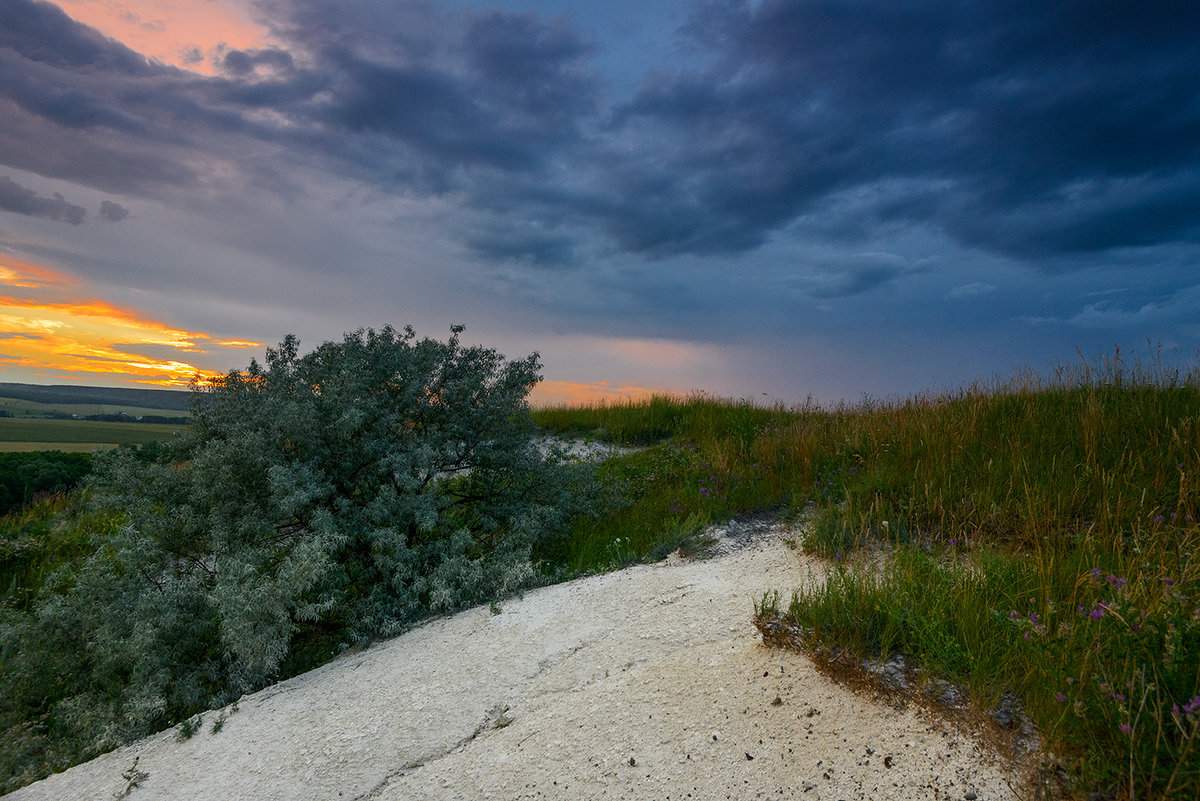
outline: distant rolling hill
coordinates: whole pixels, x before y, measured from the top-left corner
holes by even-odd
[[[116,388],[69,385],[40,385],[0,382],[0,397],[17,399],[50,405],[95,405],[135,407],[185,413],[190,410],[190,391],[131,388]]]
[[[186,426],[190,410],[190,391],[129,388],[115,388],[69,385],[46,386],[17,383],[0,383],[0,452],[57,451],[90,451],[122,445],[141,445],[151,441],[168,439],[175,432]]]

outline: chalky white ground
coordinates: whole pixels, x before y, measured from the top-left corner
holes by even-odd
[[[782,542],[796,533],[762,527],[751,534],[726,532],[714,557],[703,561],[669,560],[532,591],[503,603],[499,615],[484,607],[439,620],[242,699],[217,734],[210,731],[218,712],[205,715],[203,732],[182,743],[169,730],[20,790],[11,799],[112,799],[129,788],[123,777],[134,761],[148,776],[127,796],[134,801],[161,799],[671,799],[962,799],[972,792],[981,801],[1019,797],[1018,769],[992,753],[974,731],[912,705],[901,710],[830,680],[803,654],[764,647],[751,621],[753,601],[768,589],[790,590],[821,575],[824,569]]]

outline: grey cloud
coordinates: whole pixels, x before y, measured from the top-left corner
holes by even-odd
[[[81,224],[86,219],[86,211],[83,207],[70,203],[60,193],[54,193],[52,197],[44,197],[32,190],[19,184],[6,176],[0,176],[0,210],[77,225]]]
[[[864,293],[890,282],[901,274],[899,270],[881,267],[852,270],[840,276],[837,280],[826,286],[814,288],[810,293],[814,298],[823,299],[843,298],[850,297]]]
[[[1171,293],[1137,305],[1116,300],[1104,300],[1091,303],[1069,318],[1068,322],[1078,327],[1098,330],[1127,329],[1144,329],[1148,326],[1176,323],[1196,326],[1195,310],[1200,306],[1200,285],[1183,287]]]
[[[31,172],[93,186],[103,190],[163,198],[195,186],[199,183],[195,156],[182,153],[163,143],[133,140],[114,131],[77,129],[52,124],[0,96],[0,163]]]
[[[0,0],[0,16],[5,20],[0,29],[0,50],[8,50],[25,60],[63,69],[99,71],[129,75],[147,74],[152,69],[143,56],[104,36],[94,29],[78,24],[59,8],[48,3],[28,0]]]
[[[103,220],[111,222],[118,222],[127,218],[130,214],[129,210],[113,201],[102,200],[99,212],[99,217]]]
[[[292,57],[288,52],[273,48],[264,49],[230,50],[220,56],[219,65],[223,72],[231,76],[242,78],[255,75],[260,69],[269,74],[288,74],[294,72],[295,68]]]
[[[207,78],[156,65],[42,2],[0,0],[8,24],[0,34],[0,163],[110,191],[182,201],[199,192],[232,193],[253,187],[286,195],[300,190],[285,176],[301,164],[404,196],[443,195],[463,212],[446,226],[481,258],[541,265],[603,251],[665,260],[681,254],[741,254],[782,236],[855,245],[909,226],[941,231],[967,247],[1013,255],[1046,268],[1076,255],[1198,241],[1200,230],[1200,74],[1194,69],[1200,18],[1179,2],[976,0],[953,4],[897,4],[888,0],[806,2],[727,0],[700,4],[682,34],[706,60],[701,68],[659,69],[628,100],[610,108],[592,62],[595,46],[565,19],[491,11],[450,11],[430,2],[264,0],[260,5],[279,48],[224,51],[214,56],[222,77]],[[848,266],[841,292],[858,293],[889,279],[888,272]]]
[[[915,271],[905,258],[893,253],[862,253],[837,257],[814,258],[812,266],[795,280],[796,285],[806,294],[815,299],[823,300],[858,296],[883,286]]]
[[[581,120],[592,113],[596,82],[581,63],[590,48],[563,23],[542,24],[533,16],[490,12],[467,24],[462,35],[445,20],[444,48],[427,55],[424,47],[411,46],[387,59],[367,58],[349,48],[328,48],[322,51],[322,65],[333,77],[333,97],[313,118],[329,131],[380,138],[374,148],[385,153],[398,146],[407,150],[422,168],[454,172],[479,168],[526,174],[536,172],[579,140]],[[466,188],[469,193],[475,183],[496,180],[494,175],[475,176]]]
[[[279,166],[285,172],[303,164],[369,182],[399,194],[462,192],[466,201],[509,173],[536,174],[583,138],[584,120],[594,116],[599,82],[585,64],[591,46],[565,22],[497,12],[452,14],[438,7],[412,2],[383,6],[367,2],[275,4],[277,34],[289,49],[226,50],[214,56],[225,77],[206,78],[138,60],[126,48],[69,19],[56,7],[28,0],[0,0],[26,23],[4,35],[19,45],[0,49],[0,68],[8,78],[0,87],[0,110],[13,109],[0,128],[0,163],[112,190],[176,200],[204,183],[204,175],[261,172],[264,152],[287,150]],[[214,160],[240,163],[239,171],[207,168]],[[61,46],[71,57],[41,58]],[[87,148],[72,142],[74,129],[87,138]],[[304,68],[298,68],[290,49],[303,55]]]
[[[542,268],[559,268],[575,266],[580,261],[577,249],[577,240],[569,236],[533,230],[506,228],[502,229],[482,229],[466,235],[466,243],[473,252],[487,261],[516,262]]]

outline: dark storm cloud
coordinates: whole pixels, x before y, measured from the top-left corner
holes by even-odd
[[[32,190],[17,183],[6,176],[0,176],[0,210],[77,225],[81,224],[86,219],[86,212],[84,208],[69,202],[61,195],[56,193],[51,197],[44,197]]]
[[[697,42],[717,54],[705,70],[656,76],[623,110],[623,129],[642,131],[642,140],[661,143],[654,156],[619,174],[628,196],[648,199],[608,223],[615,236],[635,250],[741,250],[842,192],[888,180],[925,188],[911,204],[884,192],[871,210],[876,219],[934,224],[966,243],[1027,256],[1196,239],[1198,203],[1195,177],[1200,151],[1200,18],[1189,3],[993,2],[896,4],[891,2],[712,3],[699,10],[688,29]]]
[[[418,175],[430,192],[459,188],[471,193],[476,185],[496,179],[490,172],[536,174],[548,160],[559,156],[581,137],[581,122],[592,113],[598,83],[583,64],[590,45],[563,22],[492,11],[475,16],[450,16],[420,3],[400,4],[389,10],[366,4],[350,3],[333,7],[323,4],[300,5],[293,10],[296,25],[287,32],[295,44],[315,55],[318,73],[328,76],[330,95],[320,103],[295,107],[314,133],[338,148],[347,138],[365,149],[348,151],[347,157],[372,170],[381,162],[395,166],[398,189]],[[390,13],[382,22],[374,15]]]
[[[54,5],[26,0],[0,0],[0,14],[6,22],[0,33],[0,163],[53,178],[60,178],[108,190],[159,197],[184,195],[199,183],[199,165],[210,157],[188,140],[191,135],[220,148],[212,133],[227,134],[211,122],[230,119],[228,112],[206,109],[191,96],[196,81],[175,70],[150,63],[121,44],[69,19]]]
[[[1013,255],[1040,266],[1074,254],[1197,242],[1200,231],[1200,15],[1186,2],[979,0],[959,3],[826,0],[703,3],[680,34],[696,58],[687,69],[666,64],[649,75],[634,96],[612,102],[592,65],[595,47],[566,20],[496,11],[450,11],[440,4],[265,0],[260,6],[278,47],[224,51],[213,59],[222,75],[209,78],[154,64],[39,1],[0,0],[0,163],[133,196],[179,200],[201,191],[235,193],[249,185],[286,195],[300,191],[286,176],[301,164],[406,196],[443,195],[462,211],[448,226],[480,257],[539,265],[580,263],[581,253],[622,253],[651,257],[746,253],[777,237],[862,243],[886,232],[924,226],[972,248]],[[820,291],[859,293],[895,275],[849,267],[844,283]]]

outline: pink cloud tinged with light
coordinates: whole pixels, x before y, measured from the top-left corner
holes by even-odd
[[[235,0],[98,0],[51,0],[75,20],[90,26],[136,51],[166,64],[210,75],[214,71],[208,57],[216,48],[239,49],[262,47],[269,44],[266,29],[254,22],[248,5]],[[197,61],[196,54],[202,54],[205,59]]]

